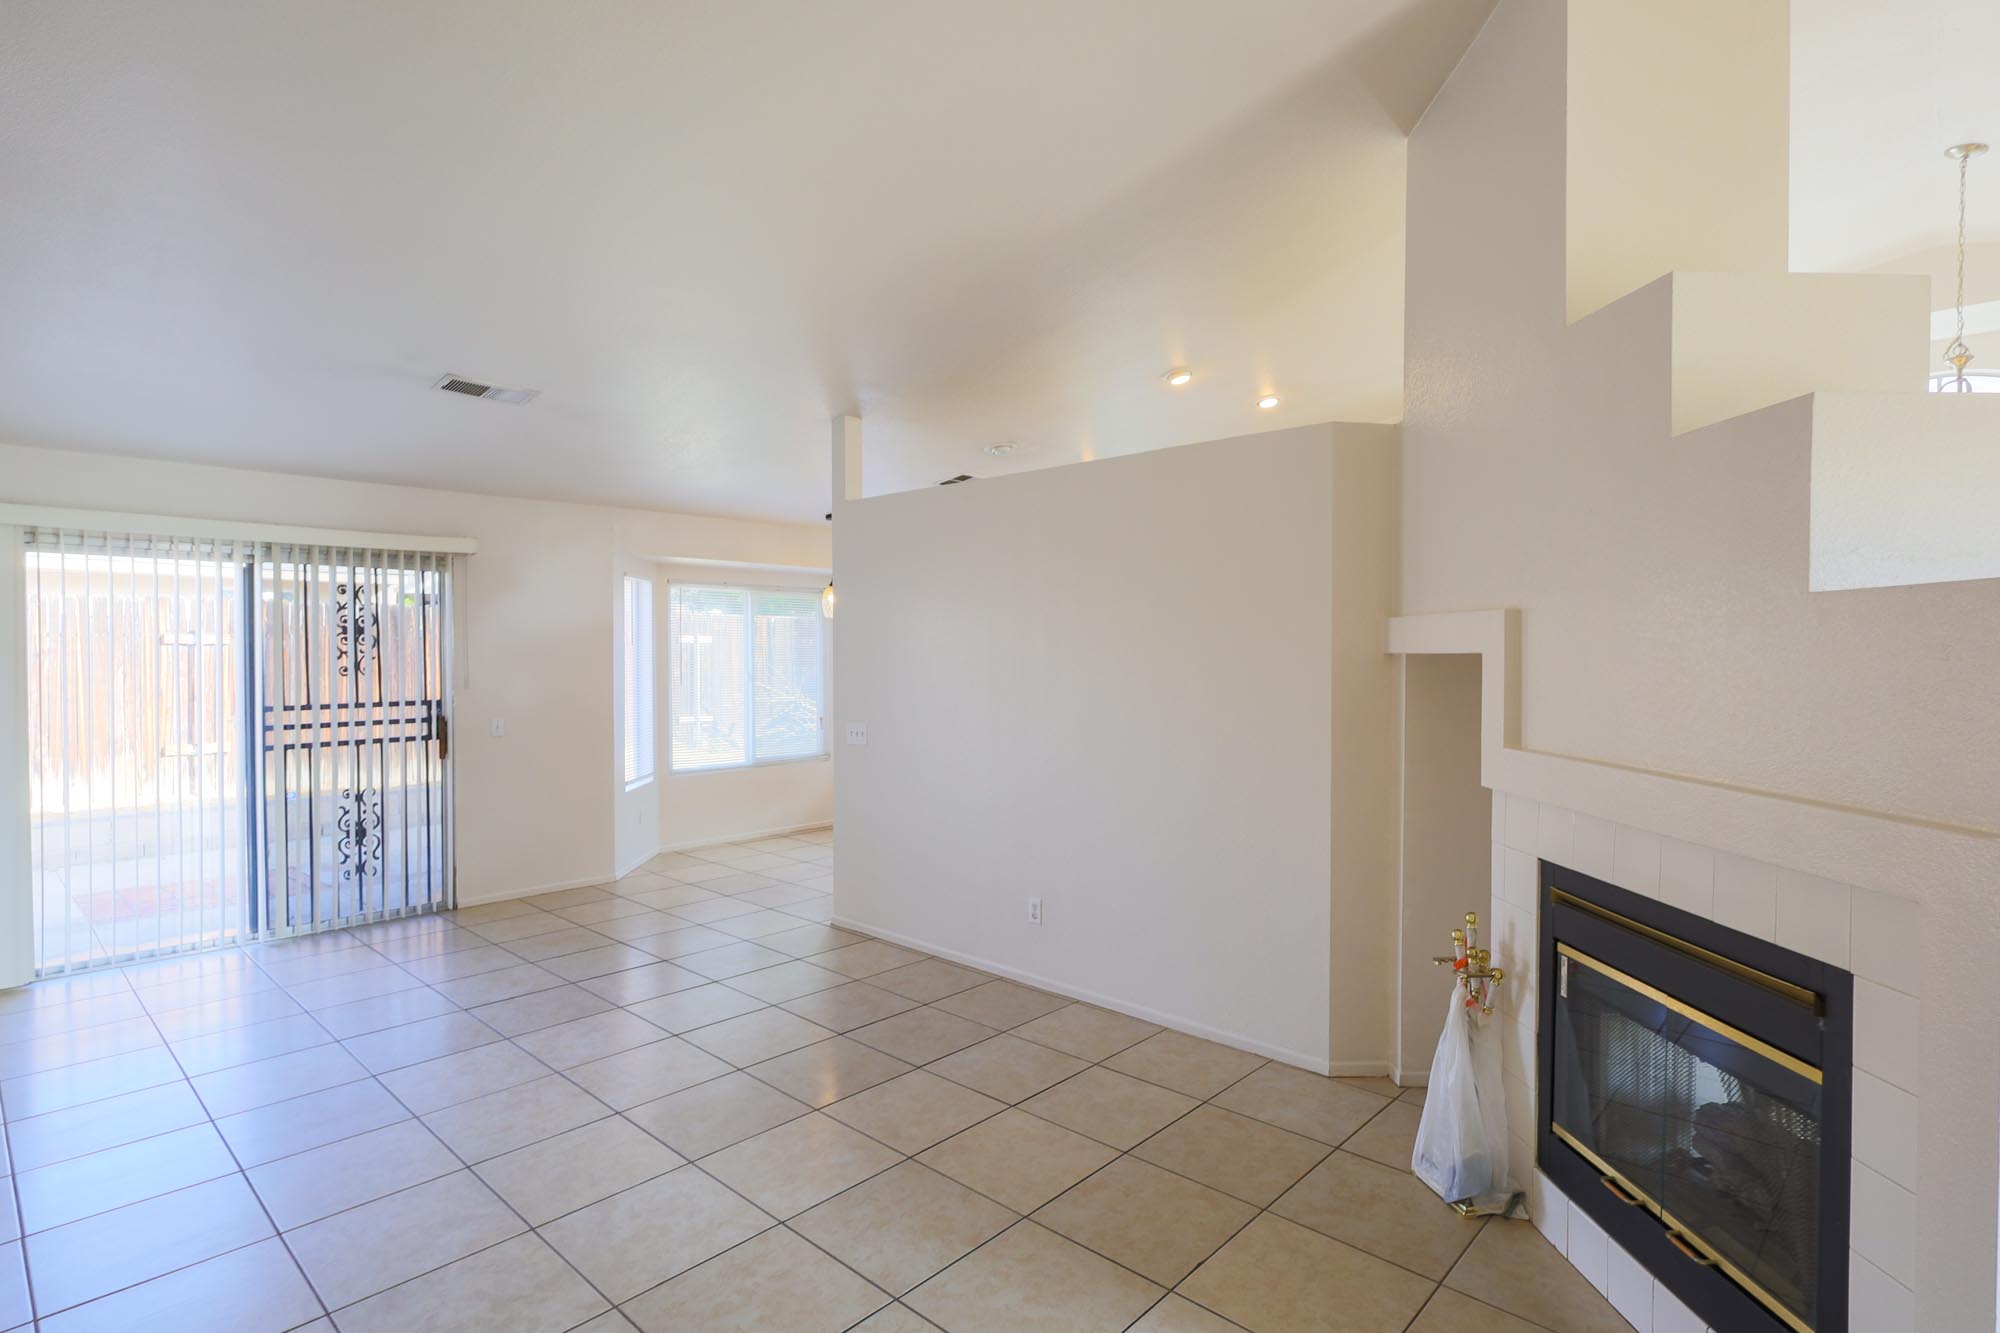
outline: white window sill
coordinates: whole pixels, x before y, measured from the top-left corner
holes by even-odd
[[[624,784],[624,791],[629,794],[654,784],[658,775],[650,774]]]
[[[746,770],[825,762],[832,757],[828,754],[823,754],[754,761],[747,763],[720,764],[670,769],[670,775],[677,778],[713,773],[738,772]]]

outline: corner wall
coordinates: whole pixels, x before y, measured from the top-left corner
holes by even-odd
[[[836,741],[849,723],[867,726],[865,746],[840,745],[838,918],[870,931],[1322,1070],[1329,1060],[1329,942],[1344,916],[1333,881],[1337,634],[1351,634],[1382,662],[1379,612],[1368,625],[1337,626],[1335,495],[1343,466],[1393,475],[1393,428],[1320,425],[837,504]],[[1338,761],[1386,774],[1390,762],[1360,736]],[[1028,897],[1043,899],[1044,924],[1028,924]],[[1375,532],[1394,522],[1387,503],[1375,506]]]

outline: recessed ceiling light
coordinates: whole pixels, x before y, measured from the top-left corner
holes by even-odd
[[[1016,446],[1013,442],[1007,442],[1003,441],[990,444],[985,447],[984,452],[995,457],[1006,457],[1015,452]]]
[[[1263,410],[1273,410],[1279,405],[1280,399],[1276,394],[1267,394],[1257,399],[1257,407]]]
[[[1175,367],[1166,372],[1162,377],[1165,383],[1173,387],[1180,387],[1190,383],[1193,377],[1191,370],[1185,367]]]

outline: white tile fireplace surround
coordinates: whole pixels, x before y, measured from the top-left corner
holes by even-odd
[[[1704,1325],[1534,1167],[1539,860],[1552,861],[1639,894],[1851,971],[1855,978],[1854,1063],[1849,1327],[1872,1333],[1916,1328],[1917,1137],[1921,906],[1906,899],[1743,858],[1496,790],[1493,800],[1491,946],[1514,979],[1505,987],[1513,1007],[1504,1035],[1504,1068],[1516,1176],[1529,1184],[1536,1225],[1641,1333],[1691,1333]]]

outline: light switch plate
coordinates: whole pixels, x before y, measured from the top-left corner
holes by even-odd
[[[846,740],[848,745],[865,745],[867,741],[866,723],[848,723],[846,727]]]

